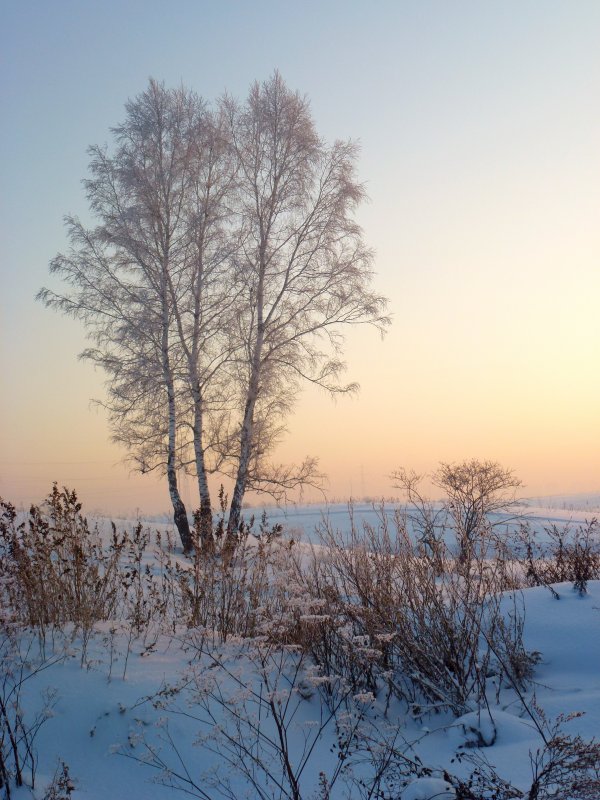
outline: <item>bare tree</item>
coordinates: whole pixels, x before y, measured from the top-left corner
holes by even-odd
[[[501,511],[505,511],[517,504],[516,491],[522,484],[512,470],[506,469],[496,462],[473,460],[453,464],[442,462],[433,477],[433,482],[446,493],[448,505],[459,540],[460,552],[459,558],[462,562],[469,561],[475,544],[486,523],[492,527],[497,523],[489,519],[489,515]]]
[[[265,85],[254,84],[244,105],[225,97],[214,112],[192,91],[169,90],[151,80],[146,92],[126,104],[126,120],[113,130],[114,149],[91,147],[90,179],[84,182],[97,226],[89,231],[74,217],[66,220],[71,250],[54,258],[50,269],[70,286],[63,294],[44,289],[38,295],[46,303],[83,321],[93,345],[81,354],[103,368],[107,375],[107,407],[114,439],[126,447],[134,467],[143,472],[159,470],[166,474],[176,523],[186,552],[194,546],[187,515],[178,487],[178,471],[184,469],[196,474],[200,502],[201,538],[206,549],[212,544],[212,510],[208,478],[211,472],[222,472],[235,480],[228,522],[230,540],[238,527],[245,490],[267,491],[277,498],[296,487],[318,479],[316,458],[308,458],[298,467],[271,464],[270,458],[303,380],[311,381],[331,393],[352,391],[356,385],[341,383],[343,326],[368,322],[383,331],[388,323],[384,299],[370,290],[372,259],[352,214],[365,195],[355,176],[356,145],[344,141],[327,146],[316,133],[306,100],[288,89],[277,72]]]
[[[238,279],[243,291],[237,329],[241,354],[237,374],[242,412],[233,461],[235,482],[228,521],[228,535],[233,536],[239,524],[243,498],[248,487],[262,490],[278,486],[278,475],[268,471],[267,458],[280,431],[277,420],[282,421],[290,408],[299,382],[306,379],[333,393],[350,391],[357,387],[340,383],[342,331],[344,325],[369,323],[383,330],[390,320],[384,315],[386,300],[371,291],[372,255],[352,214],[365,195],[355,176],[356,144],[338,141],[329,147],[318,136],[305,98],[289,90],[277,72],[265,84],[254,83],[243,106],[226,97],[222,106],[229,119],[231,139],[238,165],[237,210],[243,241],[238,259]],[[310,479],[315,464],[309,460],[296,471],[279,472],[281,489]]]
[[[224,115],[205,112],[200,117],[191,137],[189,155],[191,167],[186,202],[189,239],[182,276],[183,292],[179,292],[171,281],[170,287],[171,301],[177,332],[183,355],[190,399],[189,419],[200,502],[200,534],[205,549],[211,547],[213,523],[208,474],[218,469],[221,462],[217,444],[222,436],[221,427],[229,409],[226,373],[223,368],[231,356],[233,345],[229,330],[238,292],[231,266],[238,246],[238,234],[232,226],[232,196],[236,186],[236,165],[232,155]]]
[[[85,182],[90,207],[100,223],[90,232],[76,219],[67,219],[71,250],[67,255],[60,254],[51,262],[51,271],[61,276],[72,288],[69,294],[60,295],[45,289],[40,292],[41,300],[84,321],[94,345],[82,355],[103,367],[108,375],[108,408],[115,438],[133,450],[133,456],[142,471],[160,469],[166,472],[176,525],[185,551],[191,550],[192,540],[186,511],[178,487],[178,397],[181,391],[183,357],[174,322],[173,303],[188,291],[183,278],[190,245],[186,202],[191,170],[190,145],[204,106],[196,96],[183,90],[167,90],[152,79],[146,92],[126,104],[126,122],[113,129],[117,147],[113,156],[101,147],[91,147],[91,178]]]

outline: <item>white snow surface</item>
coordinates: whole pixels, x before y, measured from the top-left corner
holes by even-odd
[[[51,716],[40,729],[35,745],[39,759],[35,791],[25,787],[12,793],[15,799],[41,798],[61,759],[65,761],[75,782],[74,800],[155,800],[184,796],[180,791],[160,784],[158,771],[145,763],[144,741],[159,749],[167,764],[185,767],[211,798],[220,796],[210,788],[210,770],[229,775],[240,798],[256,796],[220,757],[197,741],[211,729],[195,718],[204,716],[196,709],[185,706],[191,716],[171,713],[170,707],[158,708],[149,700],[162,687],[175,684],[192,669],[208,675],[209,665],[193,661],[195,656],[177,637],[162,637],[149,652],[140,642],[133,641],[124,678],[126,639],[113,636],[112,670],[109,623],[93,634],[83,666],[79,643],[74,641],[71,654],[29,679],[22,703],[26,715],[32,715],[43,706],[43,698],[50,691],[55,698]],[[600,581],[591,581],[586,595],[575,593],[570,584],[555,585],[559,600],[544,586],[522,591],[525,614],[525,645],[528,651],[538,651],[541,658],[526,696],[541,708],[549,720],[562,714],[575,716],[565,723],[565,731],[590,739],[600,733]],[[529,754],[542,746],[539,734],[514,694],[503,693],[501,703],[456,719],[445,713],[414,719],[397,703],[384,710],[375,698],[371,703],[372,713],[387,714],[387,722],[401,727],[405,753],[417,757],[431,769],[431,777],[421,777],[399,791],[398,800],[450,800],[455,793],[443,778],[443,770],[466,775],[467,766],[454,758],[480,746],[501,776],[524,788],[531,773]],[[331,772],[336,763],[333,732],[328,729],[313,753],[305,772],[306,799],[316,798],[319,772]],[[322,711],[317,695],[308,693],[298,715],[298,749],[303,739],[302,725],[307,731]],[[307,528],[326,513],[323,508],[309,507],[284,517],[287,529]],[[234,642],[227,656],[250,686],[254,678]],[[555,511],[534,510],[540,525],[555,517]],[[349,795],[340,782],[330,797],[334,800]],[[220,679],[224,693],[232,690],[231,679],[223,675]],[[585,510],[576,516],[576,522],[590,516]],[[344,520],[343,514],[335,508],[336,520]],[[169,737],[177,743],[177,753],[168,742]],[[213,722],[219,723],[219,709]]]
[[[406,787],[402,793],[402,800],[452,800],[457,796],[452,786],[442,779],[427,777],[422,777],[414,780]]]

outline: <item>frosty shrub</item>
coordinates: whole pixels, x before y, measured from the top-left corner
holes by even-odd
[[[168,535],[157,534],[152,544],[150,531],[139,522],[131,533],[118,533],[114,523],[109,541],[104,542],[96,529],[90,529],[75,492],[55,486],[43,505],[32,505],[27,519],[20,521],[13,505],[0,499],[0,591],[3,603],[19,624],[35,629],[43,642],[48,631],[64,630],[68,626],[83,636],[83,650],[97,622],[112,621],[114,631],[125,631],[130,643],[141,636],[149,647],[161,631],[173,633],[182,627],[201,629],[215,643],[223,642],[231,635],[251,636],[286,603],[285,563],[289,558],[289,545],[280,539],[280,531],[261,520],[256,534],[252,533],[252,523],[241,523],[236,548],[223,552],[224,535],[216,535],[210,552],[201,546],[199,516],[193,529],[194,553],[192,562],[175,557]]]
[[[171,735],[166,721],[161,721],[162,747],[151,744],[142,734],[143,756],[126,750],[122,754],[156,769],[158,782],[204,800],[220,797],[236,800],[243,795],[261,800],[301,800],[312,796],[317,784],[323,797],[328,797],[331,789],[343,775],[364,716],[363,708],[348,710],[349,690],[339,694],[335,703],[326,711],[319,702],[317,688],[327,680],[298,647],[276,645],[263,635],[249,639],[233,638],[223,647],[214,647],[199,638],[196,659],[179,686],[166,686],[153,698],[154,706],[174,717],[181,715],[198,721],[198,734],[195,744],[215,754],[227,768],[201,773],[181,760],[178,744]],[[337,757],[329,773],[316,773],[313,762],[322,763],[318,748],[328,729],[337,741]]]
[[[75,788],[75,784],[71,777],[68,765],[65,762],[61,761],[54,775],[51,783],[47,788],[44,795],[43,800],[69,800]]]
[[[200,520],[193,529],[195,552],[193,562],[178,560],[160,538],[150,553],[150,533],[139,524],[131,534],[118,535],[115,527],[105,548],[97,531],[90,530],[75,493],[55,487],[44,505],[32,507],[27,521],[18,523],[14,507],[4,502],[0,524],[0,574],[5,603],[19,623],[35,628],[43,639],[47,630],[72,625],[87,639],[97,621],[110,620],[129,634],[129,645],[140,636],[150,647],[161,631],[192,629],[214,647],[233,637],[266,636],[275,646],[298,646],[331,680],[322,684],[322,693],[328,703],[335,703],[338,690],[401,697],[419,716],[430,710],[450,709],[458,715],[472,708],[484,697],[491,675],[499,692],[504,681],[521,687],[530,675],[534,661],[524,650],[518,596],[502,600],[502,591],[513,582],[506,559],[486,557],[485,549],[471,551],[468,565],[457,563],[441,536],[414,543],[400,514],[393,519],[382,507],[378,526],[358,526],[353,519],[347,539],[325,522],[321,527],[322,546],[314,549],[284,540],[263,521],[255,536],[250,525],[240,526],[236,548],[223,550],[224,536],[216,536],[210,552],[201,546]]]
[[[96,621],[108,619],[116,613],[119,587],[119,560],[127,538],[118,536],[114,527],[112,540],[108,551],[104,548],[97,531],[90,531],[75,492],[65,488],[60,492],[56,485],[42,506],[31,506],[27,521],[18,523],[15,509],[11,504],[0,500],[0,576],[3,601],[18,621],[35,629],[43,639],[47,629],[72,623],[80,630],[89,631]]]
[[[452,557],[440,538],[433,547],[413,542],[399,514],[391,524],[388,514],[382,508],[378,526],[364,524],[360,529],[353,519],[349,536],[345,538],[325,521],[320,530],[325,549],[314,553],[310,567],[300,572],[304,601],[297,611],[293,636],[329,675],[340,675],[358,691],[378,692],[382,689],[406,700],[415,714],[447,708],[460,715],[483,699],[487,679],[494,674],[498,687],[504,680],[519,685],[527,679],[532,662],[523,647],[519,605],[514,592],[510,603],[502,599],[507,566],[499,559],[491,560],[472,554],[468,570],[454,571]]]
[[[457,800],[596,800],[600,795],[600,744],[594,740],[586,740],[565,730],[565,725],[582,714],[560,715],[554,720],[548,720],[543,711],[534,703],[526,709],[540,734],[541,744],[536,750],[529,752],[531,775],[529,786],[520,789],[499,774],[493,764],[479,750],[466,753],[456,759],[471,764],[473,768],[467,779],[461,779],[445,773],[454,789]]]
[[[263,518],[256,535],[253,531],[253,521],[240,525],[235,548],[229,547],[217,521],[215,542],[209,551],[201,547],[201,526],[198,516],[192,534],[195,549],[192,566],[169,562],[167,570],[174,581],[174,591],[180,619],[189,627],[203,630],[214,643],[224,643],[231,635],[249,637],[258,634],[265,622],[279,615],[286,602],[287,590],[285,576],[289,570],[291,544],[280,538],[278,529],[269,527]]]
[[[540,542],[540,538],[529,525],[521,525],[517,542],[527,586],[549,586],[554,583],[572,582],[574,589],[584,595],[588,581],[600,578],[600,526],[597,519],[593,519],[584,525],[574,527],[568,524],[560,527],[555,524],[544,528],[546,542]]]
[[[506,525],[508,512],[513,521],[521,516],[514,511],[519,504],[515,494],[522,485],[511,469],[506,469],[496,462],[473,459],[457,463],[440,463],[438,470],[428,477],[443,493],[443,500],[433,503],[425,497],[419,486],[426,476],[400,469],[393,472],[391,476],[394,486],[402,491],[406,498],[409,518],[413,529],[422,543],[432,548],[443,535],[449,534],[454,539],[459,569],[468,569],[471,561],[485,553],[498,538],[495,534],[497,529]],[[503,515],[498,518],[498,511]]]

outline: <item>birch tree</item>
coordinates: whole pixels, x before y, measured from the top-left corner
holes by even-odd
[[[200,533],[205,549],[211,548],[213,520],[208,475],[220,469],[221,459],[217,443],[222,435],[221,427],[229,409],[226,371],[224,367],[231,356],[233,346],[229,330],[238,292],[231,268],[238,242],[238,236],[232,224],[232,196],[236,186],[236,166],[229,144],[228,133],[223,115],[205,111],[201,116],[190,139],[190,176],[186,198],[188,241],[181,278],[183,293],[170,281],[170,297],[178,340],[181,347],[190,405],[189,414],[182,413],[183,422],[190,428],[194,470],[197,478],[200,506]]]
[[[352,391],[356,386],[341,381],[344,364],[341,358],[342,332],[344,326],[369,323],[383,330],[389,321],[385,314],[385,299],[371,290],[373,254],[364,244],[361,230],[354,218],[354,211],[365,198],[364,190],[354,174],[358,148],[351,142],[338,141],[329,147],[317,134],[306,99],[289,90],[277,72],[265,84],[254,84],[244,105],[225,97],[222,106],[229,120],[231,140],[238,166],[237,211],[242,238],[238,280],[243,291],[237,331],[243,360],[238,366],[241,412],[233,472],[235,480],[228,520],[228,535],[232,540],[239,525],[244,495],[247,489],[290,485],[310,479],[314,464],[308,460],[298,471],[268,471],[267,459],[274,440],[275,420],[285,417],[298,384],[306,379],[332,393]]]
[[[198,129],[203,123],[204,105],[195,95],[184,90],[167,90],[152,80],[144,93],[126,104],[126,122],[112,130],[117,145],[113,156],[101,147],[91,147],[90,178],[85,182],[90,208],[98,220],[97,228],[88,231],[76,218],[67,220],[71,249],[67,255],[59,254],[51,264],[51,271],[61,276],[72,290],[62,295],[42,289],[41,300],[83,320],[94,345],[83,354],[107,371],[108,407],[115,439],[127,445],[141,471],[163,470],[166,475],[176,524],[185,552],[191,549],[192,541],[187,514],[178,486],[179,449],[178,436],[182,428],[180,410],[182,393],[186,382],[186,352],[182,351],[177,306],[188,301],[189,291],[186,275],[193,243],[189,228],[189,189],[193,182],[194,148]]]
[[[382,331],[388,323],[384,299],[371,290],[373,257],[353,216],[365,193],[355,176],[356,146],[348,141],[328,145],[318,136],[305,99],[289,90],[277,73],[263,85],[255,84],[243,105],[225,97],[213,111],[193,92],[166,89],[152,80],[144,93],[126,104],[126,120],[113,130],[114,149],[93,147],[86,191],[97,225],[87,230],[76,217],[66,220],[71,249],[52,260],[51,268],[69,287],[63,294],[44,289],[39,296],[45,303],[82,320],[93,344],[82,354],[103,368],[107,376],[107,406],[114,440],[126,447],[133,465],[142,472],[161,471],[166,474],[176,525],[186,552],[193,544],[187,513],[179,491],[178,474],[183,468],[197,476],[202,542],[208,550],[213,540],[209,475],[215,471],[230,477],[234,484],[228,522],[228,542],[234,542],[246,490],[268,491],[276,498],[317,478],[317,459],[307,458],[299,467],[273,464],[272,455],[303,380],[313,382],[330,393],[351,392],[356,386],[342,382],[344,326],[370,323]]]

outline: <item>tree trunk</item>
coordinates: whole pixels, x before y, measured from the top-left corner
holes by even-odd
[[[246,405],[240,440],[240,454],[235,485],[230,506],[227,528],[226,541],[226,546],[234,546],[240,522],[242,505],[246,487],[250,458],[251,444],[253,428],[253,418],[255,402],[255,398],[248,397]]]
[[[193,542],[186,510],[178,489],[177,472],[175,465],[175,403],[174,392],[171,379],[168,384],[169,421],[168,444],[167,475],[170,496],[174,512],[174,522],[179,533],[185,555],[191,553],[193,549]]]
[[[257,335],[251,367],[251,372],[245,409],[240,438],[240,451],[237,475],[231,502],[227,528],[226,546],[230,547],[234,546],[240,522],[242,505],[247,483],[250,460],[252,452],[252,440],[254,429],[254,412],[258,396],[262,351],[264,339],[264,326],[262,318],[262,282],[259,282],[259,289],[258,318],[259,318]]]
[[[194,410],[194,419],[193,436],[199,496],[200,500],[200,542],[203,550],[210,553],[214,548],[214,542],[212,508],[202,441],[203,422],[202,413],[202,400],[199,386],[196,380],[193,390]]]
[[[193,550],[193,542],[186,510],[178,489],[177,472],[175,463],[176,441],[176,421],[175,388],[169,353],[169,315],[167,301],[167,282],[164,276],[167,272],[166,265],[163,269],[162,302],[162,325],[161,348],[163,378],[167,393],[168,411],[168,440],[167,463],[167,476],[170,496],[174,512],[174,521],[180,536],[184,553],[189,555]]]
[[[177,528],[182,543],[184,554],[190,554],[193,550],[193,540],[185,506],[180,496],[177,483],[176,471],[171,463],[167,469],[167,475],[170,495],[174,511],[174,522]]]

